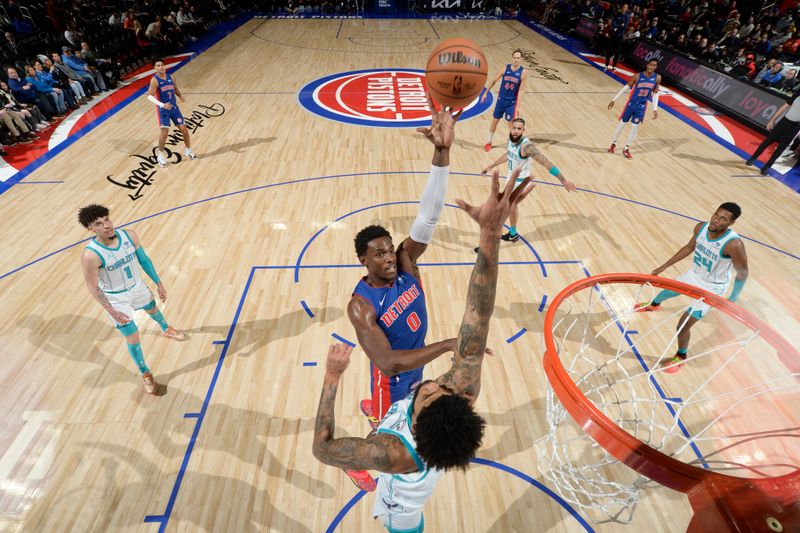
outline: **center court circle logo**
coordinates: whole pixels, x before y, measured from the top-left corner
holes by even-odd
[[[355,125],[378,127],[418,127],[430,124],[430,113],[428,109],[424,71],[413,69],[371,69],[340,73],[316,80],[303,87],[298,94],[299,103],[309,111],[324,118]],[[480,114],[489,108],[493,102],[490,94],[482,105],[478,98],[466,107],[460,121]]]

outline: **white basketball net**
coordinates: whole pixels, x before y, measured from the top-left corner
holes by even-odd
[[[647,445],[688,464],[740,477],[776,476],[794,471],[800,463],[800,376],[781,365],[777,351],[752,330],[722,312],[712,312],[692,329],[693,336],[686,360],[677,374],[666,374],[662,363],[670,361],[676,352],[678,331],[687,323],[681,317],[702,301],[681,295],[662,304],[659,313],[633,313],[634,302],[649,302],[658,290],[650,285],[616,283],[583,288],[560,305],[553,331],[561,362],[584,395],[617,425]],[[643,488],[657,485],[615,459],[574,422],[550,386],[547,393],[547,434],[535,442],[540,470],[560,495],[595,523],[630,522]],[[759,420],[758,412],[769,409],[781,412]]]

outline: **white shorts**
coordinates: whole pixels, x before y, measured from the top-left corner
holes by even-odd
[[[727,291],[729,283],[711,283],[703,280],[697,276],[694,272],[690,270],[677,278],[678,281],[695,286],[719,296],[723,296]],[[687,311],[693,318],[700,319],[708,312],[711,306],[705,302],[695,301]]]
[[[123,292],[115,293],[105,293],[106,298],[114,309],[125,314],[133,321],[135,311],[143,308],[155,300],[152,293],[145,283],[141,282],[135,285],[132,289]],[[108,315],[112,322],[115,326],[120,325],[109,315]]]
[[[505,188],[507,183],[508,177],[507,175],[506,177],[502,177],[500,181],[500,192],[502,192]],[[515,189],[520,186],[520,185],[527,175],[523,177],[521,177],[517,178],[514,188]]]
[[[424,494],[430,490],[414,491],[414,484],[398,483],[392,475],[382,474],[378,476],[377,488],[375,492],[375,504],[373,510],[373,518],[380,518],[385,528],[391,533],[415,533],[422,532],[424,527],[422,508],[427,498]],[[440,474],[430,476],[434,485]],[[418,496],[421,501],[414,501]]]

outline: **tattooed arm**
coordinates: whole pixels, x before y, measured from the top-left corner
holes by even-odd
[[[335,421],[334,410],[336,396],[341,376],[348,366],[352,347],[342,344],[330,346],[326,366],[326,372],[316,419],[313,447],[313,454],[320,461],[329,465],[347,469],[358,470],[368,469],[388,473],[404,473],[416,471],[417,467],[413,459],[400,440],[389,434],[371,434],[366,438],[334,438]]]
[[[521,150],[521,156],[527,158],[531,158],[549,170],[552,175],[554,175],[569,192],[576,190],[576,186],[565,178],[559,169],[542,154],[531,142],[523,146]]]
[[[100,288],[98,282],[98,270],[101,266],[101,261],[98,255],[89,249],[85,249],[81,257],[81,265],[86,285],[89,292],[101,305],[118,324],[123,325],[131,321],[130,317],[112,307],[105,294]]]
[[[480,236],[478,256],[469,283],[466,306],[456,343],[453,368],[436,380],[439,384],[470,399],[472,403],[477,399],[480,389],[481,368],[486,347],[489,322],[494,309],[498,271],[499,243],[498,235],[513,206],[517,205],[530,191],[531,178],[526,178],[518,188],[513,188],[520,171],[518,168],[509,178],[504,192],[499,194],[499,174],[496,170],[492,177],[492,190],[489,198],[482,206],[474,207],[461,200],[457,200],[459,206],[480,224]]]

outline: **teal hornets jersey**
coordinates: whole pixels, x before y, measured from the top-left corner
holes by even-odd
[[[716,284],[728,284],[730,279],[732,259],[724,254],[726,245],[732,240],[739,238],[738,234],[729,229],[717,239],[710,239],[708,233],[708,222],[701,227],[696,239],[692,270],[697,277],[706,282]]]
[[[523,169],[517,179],[518,182],[529,176],[531,159],[522,157],[520,153],[523,146],[532,142],[524,136],[519,143],[515,144],[509,140],[507,147],[508,169],[509,175],[520,166]]]
[[[123,230],[114,230],[117,237],[117,248],[109,248],[99,243],[96,239],[92,239],[86,247],[98,255],[101,261],[101,265],[99,269],[99,286],[102,291],[108,293],[117,293],[129,290],[142,282],[140,265],[135,253],[135,245],[127,233]]]
[[[427,467],[417,453],[415,438],[411,430],[414,393],[410,393],[405,399],[394,402],[377,429],[377,433],[394,435],[403,443],[417,465],[419,471],[407,474],[380,474],[378,480],[380,497],[376,498],[376,512],[381,507],[391,511],[406,512],[422,508],[433,492],[436,483],[443,473],[443,471]]]

